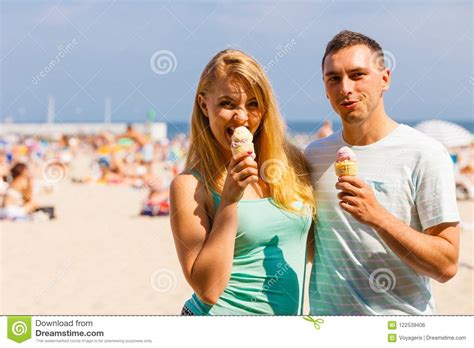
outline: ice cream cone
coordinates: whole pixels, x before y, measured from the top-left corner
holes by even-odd
[[[358,172],[358,164],[354,152],[348,147],[344,146],[338,150],[336,155],[335,170],[337,176],[356,176]]]
[[[234,159],[238,158],[244,154],[248,154],[251,153],[250,157],[251,156],[254,160],[256,156],[254,148],[253,139],[253,135],[246,127],[240,126],[235,129],[232,136],[231,150]]]
[[[339,176],[356,176],[357,174],[357,168],[358,166],[356,161],[344,161],[342,162],[337,162],[335,163],[335,167],[336,175]]]
[[[253,143],[249,143],[249,144],[242,145],[237,147],[233,147],[231,148],[233,157],[235,158],[239,158],[241,156],[245,153],[252,152],[252,155],[254,159],[255,157],[254,147]]]

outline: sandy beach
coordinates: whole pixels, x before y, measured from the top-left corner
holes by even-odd
[[[183,303],[192,293],[184,278],[176,255],[168,217],[138,217],[139,204],[146,195],[145,191],[122,186],[84,185],[65,181],[56,186],[53,193],[39,195],[38,200],[45,204],[56,205],[58,219],[51,221],[23,222],[0,222],[1,251],[0,266],[0,281],[1,285],[0,314],[72,314],[124,314],[174,315],[179,314]],[[459,202],[462,221],[460,267],[457,276],[444,285],[433,281],[434,292],[439,314],[474,314],[474,261],[473,257],[474,201]]]

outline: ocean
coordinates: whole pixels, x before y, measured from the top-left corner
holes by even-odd
[[[289,133],[294,134],[298,133],[303,134],[312,134],[320,128],[324,120],[306,121],[299,121],[288,121],[287,124]],[[185,121],[177,121],[173,122],[166,122],[167,126],[167,137],[170,139],[174,138],[176,135],[181,133],[188,134],[189,130],[189,122]],[[472,133],[474,133],[474,121],[468,120],[449,120],[449,122],[455,123],[465,128]],[[396,121],[413,127],[423,120],[396,120]],[[340,121],[333,121],[333,130],[337,130],[341,128],[341,124]],[[75,123],[79,124],[84,122],[76,120],[70,122],[71,125]],[[134,120],[129,123],[135,124],[139,124],[141,121]],[[13,124],[20,125],[28,122],[21,122],[16,122]],[[94,121],[87,121],[90,123],[94,123]],[[123,123],[127,121],[116,122],[119,123]],[[0,122],[0,131],[2,126]],[[157,122],[161,122],[159,119]],[[56,123],[60,125],[60,122]]]

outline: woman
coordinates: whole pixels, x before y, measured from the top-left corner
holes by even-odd
[[[21,163],[17,163],[10,170],[11,183],[5,194],[5,196],[2,204],[4,217],[8,219],[17,220],[28,219],[33,212],[38,208],[37,203],[32,198],[32,179],[26,164]]]
[[[174,179],[171,185],[171,223],[177,252],[185,277],[195,292],[185,305],[181,314],[194,315],[235,315],[260,314],[297,315],[302,313],[306,242],[314,208],[314,200],[308,170],[301,152],[287,141],[282,120],[269,82],[261,66],[251,57],[240,51],[225,50],[220,52],[209,62],[201,76],[197,90],[192,117],[191,139],[185,171]],[[250,151],[234,159],[230,148],[232,131],[239,126],[247,127],[254,136],[255,161]]]

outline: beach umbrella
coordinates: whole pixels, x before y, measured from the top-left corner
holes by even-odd
[[[437,140],[449,148],[452,147],[456,147],[470,145],[472,138],[471,133],[466,129],[454,123],[449,122],[441,120],[427,120],[429,121],[424,121],[415,126],[415,130],[416,129],[433,138]]]

